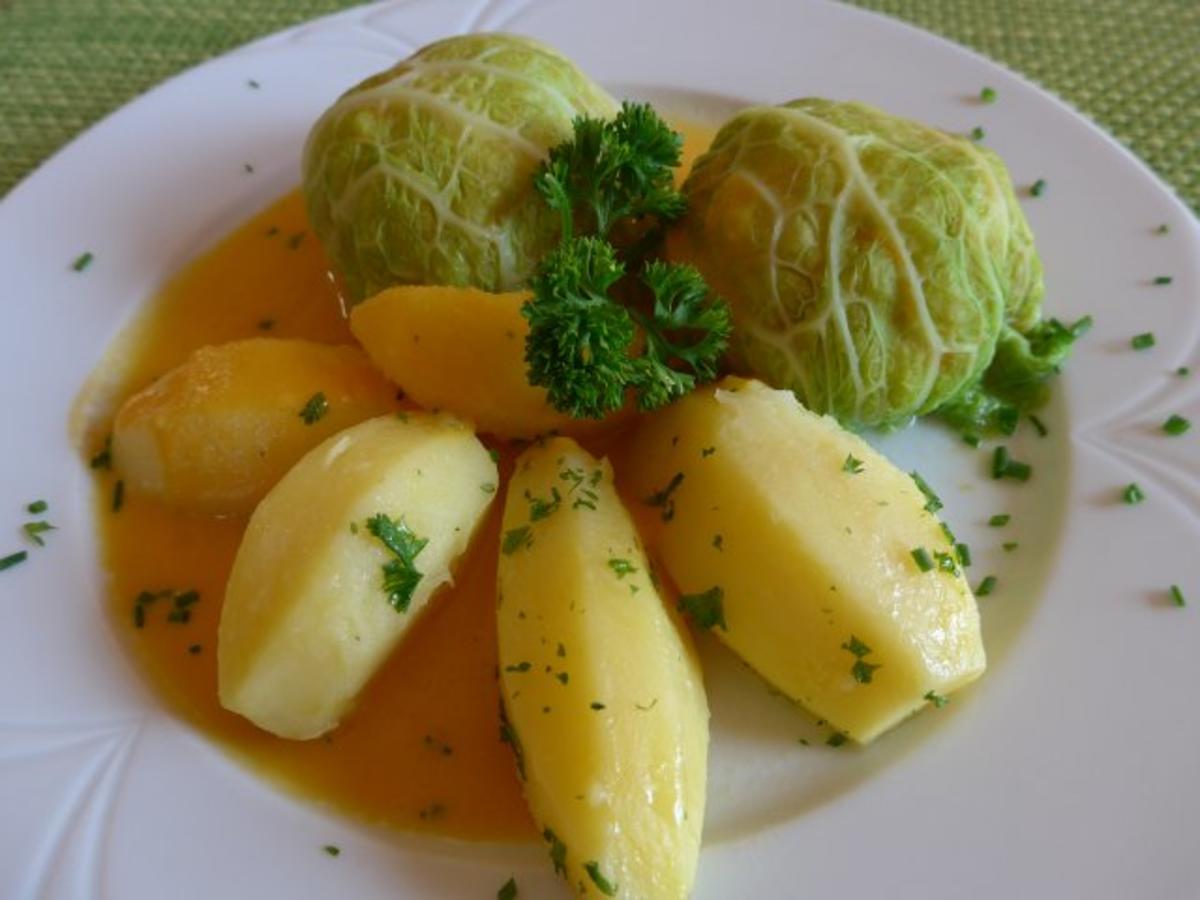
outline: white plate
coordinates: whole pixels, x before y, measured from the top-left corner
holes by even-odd
[[[1196,821],[1200,792],[1200,428],[1171,439],[1158,426],[1172,412],[1200,421],[1200,378],[1170,375],[1181,364],[1200,369],[1200,234],[1187,211],[1137,160],[1058,101],[974,54],[893,21],[824,2],[501,2],[424,0],[350,11],[258,42],[174,79],[105,120],[62,151],[0,204],[0,268],[7,315],[0,336],[1,508],[9,525],[0,555],[17,549],[24,503],[45,495],[59,529],[26,563],[0,575],[0,894],[9,897],[489,897],[513,873],[525,897],[560,895],[540,848],[479,847],[373,831],[276,792],[167,712],[123,655],[103,609],[85,472],[66,435],[67,414],[77,390],[121,325],[171,272],[297,180],[300,141],[316,115],[345,87],[428,41],[460,30],[509,28],[553,42],[613,89],[698,113],[724,113],[740,100],[779,101],[806,94],[860,99],[960,132],[981,124],[1021,185],[1045,178],[1046,194],[1025,201],[1048,273],[1048,315],[1097,319],[1045,414],[1052,436],[1013,440],[1014,453],[1036,464],[1028,486],[990,482],[986,456],[925,425],[883,442],[900,463],[917,464],[945,497],[949,518],[976,549],[975,578],[995,570],[1002,588],[982,603],[992,668],[978,687],[943,711],[930,711],[866,751],[799,745],[812,726],[716,649],[706,646],[714,714],[711,803],[697,896],[1184,897],[1200,893]],[[1012,511],[1020,550],[1005,557],[984,520],[998,510]],[[1120,503],[1119,488],[1136,479],[1149,498],[1136,508]],[[1176,582],[1191,596],[1191,608],[1171,608],[1165,589]],[[1131,351],[1129,337],[1149,330],[1159,338],[1152,351]],[[70,261],[87,249],[96,257],[84,274],[70,271]],[[1000,95],[992,106],[974,99],[985,84]],[[343,847],[337,860],[319,851],[328,842]]]

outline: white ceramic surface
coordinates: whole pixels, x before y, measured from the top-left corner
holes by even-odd
[[[972,579],[996,572],[1001,588],[981,602],[992,667],[986,679],[943,711],[929,711],[866,751],[825,748],[818,729],[715,646],[704,646],[714,716],[709,815],[697,897],[1186,897],[1200,895],[1196,811],[1200,795],[1200,378],[1171,375],[1182,364],[1200,369],[1200,231],[1186,209],[1133,157],[1057,100],[970,52],[888,19],[823,2],[642,0],[417,0],[349,11],[260,41],[177,77],[116,113],[65,148],[0,203],[0,290],[7,326],[0,330],[0,429],[2,555],[20,548],[25,503],[45,496],[59,530],[23,564],[0,574],[0,897],[489,897],[513,873],[525,898],[561,896],[540,848],[484,847],[383,833],[325,813],[262,782],[168,712],[124,656],[103,608],[85,469],[68,439],[66,422],[74,395],[119,328],[170,273],[297,180],[300,143],[314,117],[344,88],[429,40],[469,29],[511,29],[550,40],[614,90],[696,116],[718,115],[745,101],[776,102],[807,94],[860,99],[961,132],[981,124],[1023,187],[1044,177],[1046,194],[1024,199],[1048,273],[1048,315],[1096,318],[1045,415],[1052,434],[1040,440],[1027,429],[1009,444],[1036,467],[1027,486],[989,480],[986,449],[974,452],[942,429],[923,425],[880,442],[901,464],[918,466],[946,500],[948,518],[976,552]],[[1159,426],[1171,412],[1189,416],[1199,427],[1172,439]],[[1134,479],[1147,491],[1144,505],[1122,505],[1118,491]],[[1153,350],[1133,352],[1128,338],[1147,330],[1159,338]],[[1165,588],[1181,584],[1192,606],[1172,608]],[[984,524],[998,510],[1014,514],[1003,535]],[[96,258],[83,274],[69,266],[86,249]],[[975,100],[983,84],[999,92],[992,106]],[[1020,540],[1017,553],[1000,552],[1000,540]],[[336,860],[320,851],[330,842],[343,848]]]

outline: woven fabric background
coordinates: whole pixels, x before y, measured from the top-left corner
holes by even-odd
[[[967,45],[1025,75],[1064,98],[1115,135],[1161,174],[1194,210],[1200,211],[1200,0],[851,0],[855,5],[884,12]],[[0,0],[0,197],[48,155],[88,125],[174,73],[252,39],[306,19],[352,5],[356,0]]]

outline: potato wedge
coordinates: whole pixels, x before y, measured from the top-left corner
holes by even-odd
[[[649,417],[631,439],[621,487],[639,501],[643,533],[682,593],[681,604],[777,688],[857,741],[866,743],[928,702],[977,678],[986,666],[976,601],[953,559],[954,549],[913,479],[831,419],[805,411],[790,392],[773,390],[758,382],[729,378]],[[922,572],[912,553],[923,547],[934,568]]]
[[[575,434],[595,430],[600,422],[574,419],[551,408],[545,390],[528,384],[524,354],[528,324],[519,312],[528,292],[492,293],[466,287],[402,286],[384,290],[352,309],[350,327],[374,363],[422,408],[448,411],[474,424],[479,431],[506,437],[529,438],[552,431]]]
[[[405,634],[437,589],[450,580],[453,563],[462,554],[495,494],[498,480],[496,465],[472,432],[456,420],[424,414],[402,414],[369,420],[333,436],[307,454],[269,493],[252,515],[229,577],[218,633],[219,692],[221,704],[280,737],[310,739],[334,728],[367,681]]]
[[[580,891],[647,899],[688,897],[694,879],[704,815],[709,713],[697,660],[688,632],[660,600],[631,519],[616,494],[608,462],[598,462],[568,439],[555,439],[529,449],[519,460],[507,493],[499,568],[498,630],[501,686],[507,733],[517,754],[527,800],[548,844],[555,869]]]
[[[128,488],[183,508],[214,514],[246,514],[302,455],[334,432],[397,408],[394,389],[357,348],[290,339],[257,338],[198,349],[188,360],[124,402],[115,420],[112,446],[115,463]]]

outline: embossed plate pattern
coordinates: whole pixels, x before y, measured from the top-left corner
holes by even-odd
[[[993,670],[978,687],[942,713],[928,713],[865,753],[800,747],[803,718],[778,704],[717,649],[706,647],[714,711],[712,806],[697,896],[959,896],[1180,897],[1200,894],[1194,811],[1200,806],[1200,495],[1200,428],[1170,439],[1160,425],[1172,413],[1200,422],[1200,376],[1172,375],[1179,366],[1200,367],[1200,236],[1190,215],[1139,162],[1056,100],[972,53],[887,19],[820,2],[587,2],[420,0],[351,11],[258,42],[174,79],[92,128],[0,203],[0,267],[6,316],[0,347],[5,426],[0,436],[0,508],[10,525],[0,556],[17,548],[24,503],[42,495],[60,529],[26,563],[0,574],[0,895],[7,897],[488,897],[513,873],[524,897],[559,896],[540,849],[471,846],[373,831],[276,792],[170,714],[123,656],[102,605],[85,472],[65,433],[72,398],[112,335],[171,272],[296,180],[300,142],[313,118],[346,86],[428,41],[460,30],[509,28],[549,39],[612,88],[706,114],[745,100],[775,102],[806,94],[862,99],[962,132],[982,123],[1022,186],[1045,178],[1046,193],[1024,199],[1047,267],[1051,314],[1097,319],[1045,416],[1053,431],[1044,442],[1027,433],[1013,448],[1037,466],[1028,486],[992,485],[985,460],[936,428],[921,427],[883,441],[888,453],[923,470],[943,493],[951,519],[977,549],[976,572],[997,571],[1003,588],[982,605]],[[983,522],[1002,502],[1021,523],[1021,553],[1004,555]],[[1121,504],[1118,491],[1136,479],[1149,498],[1136,508]],[[1128,339],[1147,330],[1159,338],[1153,350],[1133,352]],[[1181,585],[1192,606],[1172,608],[1165,589]],[[972,99],[986,83],[1000,99],[986,108]],[[69,267],[84,249],[96,255],[86,274]],[[328,842],[343,848],[336,860],[319,851]]]

